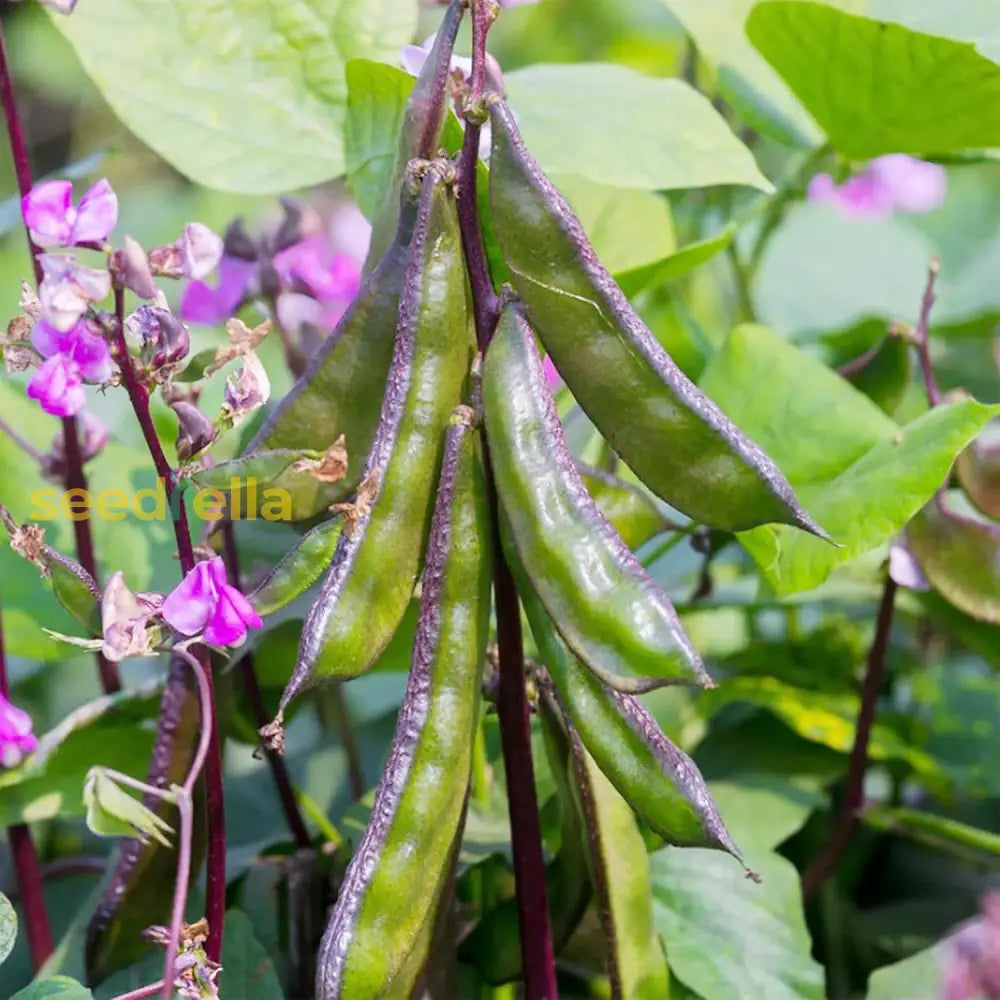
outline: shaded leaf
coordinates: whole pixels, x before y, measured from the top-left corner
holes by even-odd
[[[960,454],[956,463],[956,474],[960,484],[973,504],[982,512],[995,520],[1000,520],[1000,443],[997,439],[996,428],[992,428],[993,432],[988,438],[984,435],[972,443]]]
[[[345,165],[342,137],[347,95],[342,69],[350,58],[363,57],[395,61],[401,46],[411,41],[416,27],[416,0],[242,0],[217,6],[186,0],[150,5],[140,0],[107,0],[79,6],[72,17],[54,17],[54,23],[73,45],[85,69],[117,115],[136,135],[188,177],[208,187],[246,193],[284,192],[342,175]]]
[[[739,141],[705,97],[680,80],[647,77],[623,66],[597,63],[537,64],[504,75],[509,98],[528,147],[547,174],[574,173],[601,184],[649,190],[695,188],[721,184],[740,184],[771,192],[772,186],[760,172],[749,150]]]
[[[272,960],[254,934],[253,926],[245,913],[240,910],[230,909],[225,916],[225,934],[221,961],[224,971],[224,983],[223,992],[244,1000],[283,1000],[284,995]]]
[[[45,980],[33,983],[13,996],[10,1000],[92,1000],[92,993],[77,981],[65,976],[57,976]]]
[[[659,286],[677,279],[710,260],[729,246],[735,233],[735,226],[730,225],[717,234],[687,245],[657,261],[616,273],[615,277],[617,282],[627,296],[632,297],[649,288]]]
[[[905,1000],[941,996],[942,976],[938,949],[934,947],[917,953],[902,961],[876,970],[870,978],[866,1000]]]

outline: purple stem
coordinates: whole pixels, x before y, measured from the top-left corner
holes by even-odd
[[[288,772],[283,758],[265,746],[265,753],[287,824],[297,847],[308,848],[312,846],[312,840],[300,812]],[[248,700],[258,729],[268,724],[274,716],[266,708],[256,675],[252,653],[248,653],[238,662]],[[241,576],[234,527],[230,520],[223,525],[223,552],[230,579],[237,588],[241,588]]]
[[[930,404],[936,407],[941,401],[941,394],[936,382],[929,351],[929,322],[930,312],[935,300],[934,288],[940,265],[938,258],[934,257],[930,264],[918,322],[914,332],[923,379]]]
[[[29,156],[14,91],[13,81],[7,56],[2,27],[0,22],[0,100],[3,110],[19,192],[22,199],[29,193],[33,185]],[[84,471],[76,418],[67,417],[62,419],[65,443],[66,470],[64,480],[66,490],[87,490],[87,480]],[[78,561],[95,581],[99,581],[89,518],[72,521]],[[117,667],[105,658],[101,651],[95,653],[102,687],[105,693],[113,693],[121,689]],[[25,224],[26,233],[37,287],[42,282],[43,273],[36,256],[40,252]]]
[[[154,996],[162,990],[165,981],[161,980],[151,984],[138,988],[127,993],[117,996],[112,1000],[143,1000],[143,998]]]
[[[35,971],[39,969],[53,951],[53,940],[42,890],[42,881],[37,856],[29,828],[26,824],[16,824],[9,827],[7,831],[11,857],[17,880],[18,890],[24,913],[26,931]],[[2,609],[0,609],[0,695],[7,699],[9,692],[2,627]]]
[[[206,954],[213,961],[218,961],[221,953],[225,908],[225,873],[226,869],[225,816],[222,774],[222,758],[216,719],[214,692],[207,651],[202,654],[202,668],[209,690],[209,749],[205,766],[206,804],[208,836],[206,870],[206,916],[209,926]],[[155,428],[149,405],[149,394],[145,386],[138,380],[126,342],[124,330],[124,288],[115,287],[115,318],[114,345],[125,386],[155,468],[170,502],[176,488],[176,475],[167,460]],[[173,526],[182,575],[186,575],[195,567],[195,557],[183,496],[178,496]]]
[[[525,672],[518,594],[499,541],[497,494],[486,447],[486,470],[493,517],[495,562],[494,582],[497,622],[499,672],[497,706],[506,780],[526,1000],[554,1000],[558,996],[551,928],[549,920],[544,861],[531,747],[530,713],[526,695]],[[474,121],[467,121],[459,166],[458,209],[464,251],[473,297],[478,343],[484,352],[493,334],[499,312],[499,301],[491,280],[483,244],[476,195],[476,174],[480,128]],[[492,21],[491,0],[472,0],[473,48],[469,104],[473,106],[482,99],[486,62],[486,36]]]
[[[897,585],[887,573],[879,608],[875,634],[868,658],[856,728],[855,738],[849,762],[840,819],[820,854],[807,868],[802,877],[802,893],[807,900],[819,891],[834,871],[849,843],[857,815],[864,802],[864,781],[868,763],[868,746],[877,708],[877,700],[884,679],[886,655],[893,616],[895,596]]]

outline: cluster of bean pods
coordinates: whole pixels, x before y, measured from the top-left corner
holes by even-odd
[[[333,334],[248,447],[249,455],[324,449],[343,434],[350,460],[346,478],[317,488],[295,508],[305,518],[337,510],[310,530],[250,596],[260,614],[275,611],[323,577],[302,631],[296,667],[281,697],[279,718],[264,734],[278,746],[282,715],[296,697],[318,682],[345,682],[368,671],[398,630],[420,580],[419,614],[408,684],[369,822],[329,917],[317,964],[318,1000],[365,1000],[426,995],[425,965],[450,899],[464,823],[490,625],[493,561],[507,560],[542,664],[537,672],[538,709],[559,791],[563,838],[547,869],[556,945],[567,939],[593,898],[608,938],[610,982],[616,998],[663,997],[668,970],[652,921],[644,843],[636,818],[667,844],[716,848],[740,858],[695,763],[669,740],[635,695],[661,684],[713,685],[664,590],[645,572],[613,524],[615,504],[637,500],[655,531],[661,516],[651,501],[583,470],[571,458],[543,368],[540,344],[597,430],[652,493],[701,524],[730,532],[778,521],[821,535],[774,464],[685,377],[642,323],[597,257],[574,213],[531,156],[502,95],[490,93],[476,112],[492,121],[489,191],[490,225],[510,275],[484,355],[479,353],[456,199],[456,166],[437,152],[449,102],[449,60],[465,3],[454,0],[402,121],[394,180],[375,228],[373,255],[363,288]],[[458,953],[492,983],[510,981],[522,970],[509,899],[466,927]]]

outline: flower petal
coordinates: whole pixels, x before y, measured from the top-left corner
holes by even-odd
[[[890,154],[873,160],[868,168],[888,191],[896,207],[902,211],[918,214],[926,213],[936,208],[943,202],[947,188],[947,175],[944,167],[903,154]]]
[[[56,354],[44,362],[27,386],[27,395],[31,398],[38,400],[43,410],[50,414],[61,417],[73,416],[85,406],[85,396],[78,367],[66,354]]]
[[[203,630],[215,612],[218,596],[211,577],[208,565],[204,562],[199,562],[164,600],[161,611],[164,620],[177,631],[187,635],[194,635]]]
[[[80,202],[71,236],[73,244],[88,242],[104,242],[116,226],[118,217],[118,199],[107,179],[102,177],[84,195]]]
[[[92,382],[101,383],[107,382],[112,376],[112,366],[109,346],[103,338],[90,332],[85,328],[74,327],[71,356],[79,367],[82,378]]]
[[[192,281],[186,287],[181,297],[180,314],[183,319],[212,326],[231,317],[239,305],[250,292],[257,267],[256,262],[242,260],[224,255],[219,262],[218,269],[219,279],[218,288],[213,288],[202,281]]]
[[[67,332],[61,332],[43,320],[39,320],[35,325],[32,331],[31,340],[34,347],[44,358],[48,358],[58,353],[68,353],[72,346],[72,339],[76,330],[82,327],[83,323],[78,323]]]
[[[72,202],[72,186],[69,181],[55,180],[35,185],[22,200],[22,216],[34,242],[40,247],[63,246],[68,245],[72,230],[73,213]]]
[[[203,279],[217,267],[223,254],[223,239],[202,223],[193,222],[186,225],[177,244],[181,259],[182,274],[186,277],[197,279]]]
[[[246,634],[247,628],[237,609],[229,599],[228,594],[223,594],[218,602],[214,613],[204,633],[204,638],[207,643],[217,646],[223,646],[236,644],[242,641]]]

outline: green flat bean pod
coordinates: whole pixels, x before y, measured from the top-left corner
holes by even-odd
[[[409,678],[388,761],[377,791],[369,824],[347,873],[320,948],[316,993],[318,1000],[363,1000],[399,994],[397,980],[418,942],[449,874],[454,844],[465,809],[489,621],[491,568],[487,498],[481,455],[470,408],[460,407],[448,431],[421,595],[421,612]]]
[[[321,679],[349,680],[369,668],[392,637],[406,611],[417,578],[432,513],[434,491],[444,436],[451,412],[458,403],[471,358],[472,344],[467,321],[466,280],[454,198],[447,179],[447,163],[426,163],[420,205],[400,307],[395,350],[377,435],[368,457],[359,494],[347,514],[350,523],[343,529],[319,594],[304,623],[295,670],[280,700],[281,711],[302,688]]]
[[[380,420],[380,407],[393,354],[397,319],[419,208],[419,189],[406,183],[400,196],[400,214],[395,239],[333,331],[313,356],[308,367],[247,446],[244,459],[263,453],[309,450],[324,453],[343,433],[348,456],[348,471],[342,480],[333,484],[320,484],[306,471],[298,472],[298,482],[289,472],[281,486],[296,497],[297,519],[304,519],[349,496],[363,479],[364,459],[372,445]]]
[[[667,738],[653,717],[637,699],[606,688],[573,655],[559,637],[536,594],[527,586],[519,586],[521,601],[536,644],[561,707],[589,753],[630,806],[663,840],[675,845],[713,848],[726,851],[741,861],[741,855],[728,832],[696,764]]]
[[[344,518],[335,517],[321,523],[303,535],[293,548],[281,558],[264,579],[247,595],[259,615],[266,616],[286,606],[311,586],[329,564],[335,550],[344,526]]]
[[[627,546],[634,551],[661,532],[677,528],[664,515],[653,500],[644,490],[608,472],[577,462],[577,469],[586,488],[600,511],[612,525]]]
[[[568,730],[575,780],[574,788],[588,838],[590,869],[597,901],[597,908],[608,946],[608,970],[613,1000],[661,1000],[669,995],[669,971],[653,918],[649,860],[644,842],[631,809],[588,754],[576,732],[570,726]]]
[[[490,196],[494,226],[516,289],[523,299],[544,346],[578,402],[618,454],[657,495],[698,522],[733,532],[771,521],[792,524],[826,537],[798,503],[787,481],[775,464],[687,379],[638,316],[598,258],[571,208],[528,152],[509,108],[498,95],[489,95],[486,102],[492,121]]]
[[[693,683],[708,687],[713,685],[665,593],[643,569],[589,495],[569,453],[534,338],[518,302],[510,300],[504,306],[483,366],[483,405],[489,447],[505,532],[529,580],[566,642],[586,665],[606,676],[650,676],[663,679],[663,683]]]

